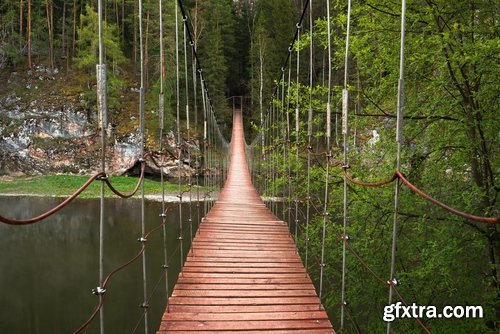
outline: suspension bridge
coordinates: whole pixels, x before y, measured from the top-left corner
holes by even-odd
[[[168,304],[167,310],[163,317],[159,332],[182,331],[259,331],[284,330],[288,332],[313,333],[333,333],[332,327],[317,295],[314,287],[304,268],[286,223],[278,219],[266,206],[253,186],[246,160],[241,110],[234,113],[231,147],[231,161],[227,181],[215,205],[202,220],[188,256]]]
[[[303,114],[299,101],[300,39],[305,15],[312,2],[306,0],[272,99],[279,101],[269,106],[266,115],[260,105],[260,133],[249,147],[258,149],[254,155],[245,147],[242,110],[233,110],[233,127],[230,151],[218,123],[189,27],[189,21],[181,0],[176,3],[176,125],[179,169],[185,154],[180,147],[181,139],[179,57],[179,11],[182,16],[183,25],[186,125],[188,141],[191,133],[187,46],[192,46],[192,84],[195,104],[198,91],[201,97],[204,171],[208,171],[204,185],[213,188],[222,182],[211,173],[217,169],[224,179],[229,159],[230,163],[225,184],[216,203],[204,201],[203,217],[193,239],[193,229],[184,230],[182,216],[179,220],[178,248],[181,260],[181,270],[176,285],[171,289],[168,282],[168,270],[171,259],[164,249],[163,277],[165,281],[166,307],[158,332],[260,332],[334,333],[333,327],[323,307],[326,227],[330,223],[329,202],[332,167],[331,132],[332,117],[331,104],[331,61],[328,66],[328,88],[324,124],[325,152],[314,152],[312,145],[313,129],[313,103]],[[490,224],[500,223],[500,217],[484,217],[469,214],[448,206],[413,185],[401,170],[401,154],[404,98],[404,29],[406,3],[402,0],[400,74],[398,83],[396,136],[397,148],[396,172],[389,179],[377,182],[362,182],[350,176],[347,149],[349,92],[347,82],[351,1],[348,1],[344,83],[342,94],[342,110],[343,160],[343,233],[338,237],[342,244],[340,319],[339,330],[345,331],[346,295],[345,285],[347,248],[362,267],[389,291],[389,305],[395,296],[404,304],[408,305],[399,290],[395,267],[399,196],[403,185],[429,202],[469,221]],[[101,170],[58,206],[36,217],[20,220],[0,216],[0,222],[13,225],[36,224],[62,209],[95,181],[101,181],[99,284],[93,291],[100,298],[94,310],[74,333],[83,332],[99,314],[100,332],[104,332],[106,291],[113,276],[135,261],[142,258],[143,282],[142,322],[146,333],[151,331],[148,321],[148,302],[151,296],[147,285],[146,248],[148,236],[163,229],[165,245],[166,212],[168,208],[162,195],[161,223],[147,232],[144,219],[144,186],[145,160],[150,159],[159,167],[163,185],[163,158],[141,148],[141,172],[136,188],[130,193],[122,193],[115,188],[106,172],[106,68],[103,62],[102,30],[99,26],[100,45],[97,88],[102,147]],[[395,182],[390,274],[386,280],[378,275],[351,246],[346,232],[348,212],[347,184],[368,187],[379,187]],[[103,267],[104,251],[102,228],[105,213],[104,190],[106,186],[121,198],[130,198],[140,190],[142,203],[140,249],[136,256],[106,275]],[[320,242],[321,247],[316,257],[319,270],[317,290],[305,269],[309,267],[309,224],[312,207],[323,220]],[[260,163],[259,170],[264,179],[261,183],[275,197],[288,193],[288,224],[277,217],[278,209],[276,202],[264,203],[252,182],[256,165]],[[305,198],[300,198],[290,189],[299,182],[300,169],[293,171],[290,166],[293,159],[298,167],[301,146],[299,132],[303,122],[307,123],[306,166],[307,192]],[[310,194],[310,169],[312,158],[324,157],[324,194],[323,207],[316,206]],[[161,153],[163,145],[165,61],[163,47],[163,32],[160,28],[161,67],[159,148]],[[141,143],[145,143],[143,54],[142,41],[142,20],[139,20],[141,56],[140,120]],[[179,208],[187,204],[192,208],[194,180],[188,181],[189,203],[184,202],[185,192],[179,181]],[[292,66],[291,60],[296,44],[296,101],[290,100]],[[309,89],[313,88],[312,66],[313,24],[312,11],[309,11],[310,57]],[[300,228],[306,244],[303,264],[296,243]],[[278,164],[287,163],[282,191],[275,188],[279,180]],[[328,59],[332,59],[329,0],[326,5],[328,28]],[[191,232],[192,244],[184,263],[183,242],[187,232]],[[295,204],[295,235],[291,234],[290,214],[293,210],[291,203]],[[299,223],[298,204],[306,205],[304,224]],[[416,322],[425,333],[430,332],[422,320],[417,318]],[[142,1],[138,2],[139,15],[142,19]],[[102,18],[102,6],[99,0],[99,18]],[[194,221],[190,210],[188,222]],[[392,332],[388,322],[387,333]],[[295,132],[295,145],[291,144]],[[295,129],[291,126],[294,117]]]

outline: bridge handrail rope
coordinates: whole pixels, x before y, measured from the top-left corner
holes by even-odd
[[[153,233],[157,231],[169,222],[165,221],[150,230],[137,240],[137,241],[141,243],[141,248],[138,253],[131,258],[108,273],[104,279],[102,285],[93,290],[93,293],[99,296],[99,301],[89,317],[72,333],[76,334],[81,332],[87,327],[88,327],[105,303],[105,299],[106,291],[111,280],[117,273],[123,270],[135,262],[144,252],[146,248],[148,239]],[[163,213],[164,215],[172,209],[174,205],[169,205]],[[172,255],[174,255],[175,255],[180,247],[179,242]],[[167,264],[168,266],[172,260],[173,262],[173,256],[172,256]]]
[[[120,197],[125,199],[130,198],[136,194],[140,187],[144,178],[145,172],[145,162],[142,158],[141,161],[141,166],[140,175],[137,183],[134,189],[129,193],[124,193],[117,190],[112,184],[107,177],[103,180],[111,191],[116,195]]]
[[[473,221],[491,224],[495,224],[500,223],[500,217],[492,217],[478,216],[467,213],[449,206],[443,203],[437,199],[429,195],[409,181],[405,174],[400,171],[396,171],[391,178],[384,180],[376,182],[370,182],[358,181],[353,178],[347,171],[350,166],[343,166],[343,170],[344,174],[349,182],[356,185],[367,187],[380,187],[388,184],[398,179],[399,179],[413,192],[417,194],[426,200],[436,205],[457,216]]]
[[[379,181],[372,182],[368,182],[356,180],[349,174],[347,170],[351,167],[350,166],[344,165],[343,167],[342,165],[343,173],[343,174],[350,183],[361,186],[366,187],[379,187],[384,186],[391,183],[399,178],[399,177],[396,171],[392,176],[392,177]]]
[[[96,180],[100,180],[104,182],[113,193],[122,198],[129,198],[135,195],[139,189],[141,182],[144,177],[145,163],[141,161],[141,173],[138,182],[134,188],[131,193],[123,193],[119,191],[114,187],[106,174],[102,172],[93,175],[79,188],[75,192],[69,196],[62,202],[44,213],[29,219],[23,219],[17,220],[8,218],[0,215],[0,222],[11,225],[27,225],[39,222],[53,215],[61,210],[78,197],[84,191]]]
[[[395,280],[385,280],[380,277],[364,260],[356,251],[352,246],[349,241],[349,237],[346,236],[342,238],[346,246],[363,267],[370,273],[372,277],[373,277],[384,286],[391,286],[394,290],[398,296],[398,297],[405,306],[408,306],[408,304],[402,295],[397,287],[399,282]],[[414,319],[424,332],[430,334],[430,331],[418,317]]]
[[[399,179],[415,193],[432,203],[456,215],[473,221],[486,223],[491,224],[495,224],[500,223],[500,217],[485,217],[469,214],[451,207],[445,204],[434,198],[418,188],[408,180],[404,174],[400,171],[396,171],[396,174]]]
[[[44,213],[32,218],[27,219],[23,219],[17,220],[8,218],[0,215],[0,222],[11,225],[26,225],[36,223],[41,221],[49,217],[58,212],[65,207],[71,202],[75,199],[96,180],[100,178],[106,177],[106,173],[101,172],[92,176],[79,188],[71,195],[62,202],[53,208]]]

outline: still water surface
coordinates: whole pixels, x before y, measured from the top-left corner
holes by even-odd
[[[40,223],[24,226],[9,226],[0,224],[0,333],[71,333],[88,318],[99,299],[90,292],[98,283],[99,225],[99,200],[83,200],[74,202],[54,216]],[[135,263],[113,276],[108,286],[104,311],[106,333],[133,333],[137,325],[136,333],[145,333],[140,305],[143,301],[142,278],[142,263],[140,257]],[[137,240],[141,235],[141,206],[138,200],[108,199],[106,203],[106,216],[104,236],[105,275],[138,254],[141,245]],[[149,305],[149,332],[154,333],[158,328],[166,303],[164,271],[163,232],[160,228],[147,241],[147,254],[148,295],[152,295]],[[59,203],[60,199],[48,198],[0,197],[0,214],[17,219],[35,216]],[[180,265],[180,252],[173,253],[178,246],[179,228],[179,213],[178,204],[173,204],[173,208],[167,214],[167,239],[168,251],[171,261],[168,271],[169,283],[171,288],[178,276]],[[146,232],[161,224],[161,203],[146,202]],[[185,203],[182,212],[184,236],[184,257],[188,251],[190,242],[189,213],[189,204]],[[87,333],[99,333],[99,320],[98,315],[88,328]],[[198,221],[197,206],[193,202],[192,215],[195,229]]]

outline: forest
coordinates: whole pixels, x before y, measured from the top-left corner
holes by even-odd
[[[372,275],[389,279],[394,210],[394,185],[372,188],[348,185],[346,282],[345,299],[341,298],[343,235],[344,147],[346,151],[350,174],[355,179],[373,183],[392,176],[396,167],[396,114],[400,60],[401,2],[392,0],[352,0],[346,88],[348,92],[349,128],[344,137],[342,125],[342,91],[344,84],[347,1],[329,0],[331,23],[328,27],[326,0],[184,0],[187,19],[215,111],[226,138],[230,138],[231,96],[242,96],[247,126],[246,133],[253,155],[255,180],[262,195],[285,198],[283,215],[299,226],[298,244],[310,275],[319,287],[320,271],[324,271],[323,302],[336,329],[340,324],[340,308],[346,309],[345,332],[350,333],[384,333],[386,325],[382,318],[389,288]],[[407,0],[404,78],[404,117],[401,150],[401,171],[416,186],[455,209],[479,216],[499,217],[500,132],[499,101],[500,3],[488,0]],[[476,222],[451,214],[419,197],[402,184],[399,196],[396,269],[399,290],[410,305],[482,305],[485,317],[476,319],[421,319],[433,333],[497,333],[500,329],[500,232],[498,224]],[[95,69],[97,62],[97,0],[21,0],[0,2],[0,71],[30,73],[37,65],[59,71],[68,78],[61,94],[83,94],[82,108],[96,114]],[[182,15],[175,16],[176,1],[163,1],[165,56],[160,57],[158,0],[143,0],[143,12],[148,149],[157,149],[158,105],[162,64],[164,58],[166,128],[174,128],[176,108],[176,16],[180,23],[179,40],[180,100],[195,106],[189,110],[195,125],[195,135],[200,136],[200,96],[195,93],[196,80],[194,56],[182,30]],[[138,87],[140,62],[137,0],[105,1],[104,26],[105,61],[108,66],[108,102],[111,121],[122,134],[138,128],[138,96],[120,98]],[[414,319],[399,319],[392,324],[394,333],[420,333],[421,329]],[[324,259],[320,259],[325,212],[330,213],[327,221]],[[331,146],[325,142],[326,128],[331,128]],[[328,125],[326,115],[328,106],[333,114]],[[305,6],[307,10],[301,25],[297,25]]]

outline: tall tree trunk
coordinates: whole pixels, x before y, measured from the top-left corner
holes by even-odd
[[[31,69],[32,67],[31,47],[31,0],[28,0],[27,29],[26,36],[27,34],[27,46],[28,64],[28,68]]]
[[[122,0],[121,11],[121,35],[122,41],[124,40],[125,36],[125,0]]]
[[[53,5],[52,0],[46,0],[45,2],[46,6],[47,26],[48,30],[49,46],[49,66],[52,70],[54,68],[53,41]]]
[[[119,36],[121,31],[120,27],[119,12],[119,6],[118,1],[120,0],[116,0],[115,3],[115,13],[117,29]],[[121,37],[120,38],[121,40]]]
[[[134,74],[136,73],[137,59],[137,12],[138,10],[135,3],[134,2],[133,17],[133,70]]]
[[[67,55],[66,54],[66,38],[65,34],[66,34],[65,28],[66,24],[66,1],[63,1],[62,16],[62,24],[61,31],[62,29],[61,38],[61,51],[63,56]]]
[[[19,49],[21,50],[23,46],[22,43],[23,45],[23,0],[20,0],[19,7]]]
[[[144,88],[145,92],[147,92],[149,79],[149,72],[148,67],[149,69],[148,43],[149,39],[148,38],[149,34],[150,18],[150,11],[148,10],[147,9],[146,20],[145,42],[145,47],[144,51],[145,51],[144,57],[145,55],[144,64],[145,79]]]
[[[73,31],[72,44],[72,48],[71,57],[73,58],[75,54],[76,42],[76,10],[77,12],[76,5],[76,0],[73,0]]]

